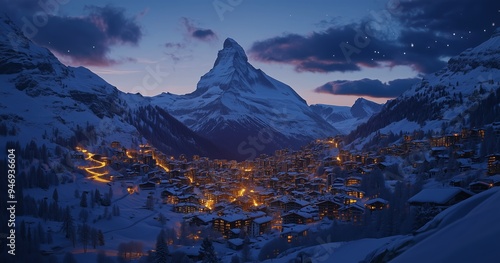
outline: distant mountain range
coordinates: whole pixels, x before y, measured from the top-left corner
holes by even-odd
[[[347,134],[353,130],[359,125],[366,122],[369,118],[380,111],[383,105],[367,100],[363,98],[358,98],[355,102],[352,107],[344,106],[339,106],[320,104],[315,104],[310,106],[311,109],[319,115],[325,120],[333,126],[337,128],[342,134]]]

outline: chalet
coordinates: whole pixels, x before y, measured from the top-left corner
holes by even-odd
[[[79,152],[74,152],[71,154],[71,158],[74,159],[84,160],[85,159],[85,155],[83,153]]]
[[[240,231],[243,229],[239,228],[233,228],[232,230],[231,228],[229,234],[228,239],[232,239],[237,238],[241,235],[242,232]]]
[[[470,158],[461,158],[457,159],[457,161],[459,164],[459,171],[461,172],[468,171],[472,169],[472,162]]]
[[[361,224],[363,219],[363,215],[365,210],[364,207],[361,206],[356,203],[354,203],[341,208],[339,211],[340,219],[343,221],[350,222],[354,224]]]
[[[493,154],[488,156],[488,175],[491,175],[500,174],[500,154]]]
[[[110,147],[111,145],[111,148],[117,149],[121,148],[121,145],[119,141],[112,141]]]
[[[352,203],[356,203],[361,200],[355,197],[351,196],[350,196],[346,194],[336,194],[334,197],[334,198],[337,202],[342,203],[345,205],[354,204]]]
[[[347,194],[347,195],[355,198],[362,199],[364,197],[365,193],[362,191],[355,188],[352,188],[348,187],[347,189],[346,187],[345,194]]]
[[[268,199],[274,196],[274,192],[272,191],[266,191],[268,192],[263,192],[258,194],[258,202],[260,203],[264,203],[266,199]]]
[[[269,216],[263,216],[265,217],[260,217],[253,220],[251,224],[250,231],[250,235],[253,236],[257,236],[261,235],[265,233],[271,229],[272,221],[273,218]]]
[[[178,213],[182,213],[186,214],[191,213],[204,211],[206,210],[205,207],[202,206],[198,204],[192,203],[177,203],[179,204],[174,205],[174,211]]]
[[[479,180],[469,184],[469,190],[474,193],[479,193],[487,190],[493,187],[493,182],[489,182],[481,180]]]
[[[179,203],[186,202],[195,203],[199,203],[199,198],[197,196],[189,194],[185,195],[176,196],[178,204]]]
[[[449,187],[447,188],[430,188],[424,189],[409,199],[408,202],[411,206],[421,206],[419,207],[427,206],[439,208],[444,209],[448,207],[464,200],[472,196],[472,193],[462,188],[454,187]]]
[[[226,238],[230,237],[230,233],[231,229],[240,228],[244,226],[244,222],[246,218],[247,217],[241,214],[230,214],[228,215],[224,215],[215,219],[213,224],[213,228],[219,232]]]
[[[142,190],[154,190],[156,186],[157,185],[153,182],[147,182],[139,184],[139,188]]]
[[[287,212],[293,210],[298,210],[305,206],[309,204],[307,201],[298,199],[294,199],[294,200],[289,201],[285,203],[284,207],[284,211]]]
[[[359,187],[361,184],[362,178],[358,176],[350,176],[345,180],[345,184],[346,186],[355,187]]]
[[[285,224],[287,225],[283,225],[283,230],[280,235],[281,237],[286,238],[288,243],[291,243],[294,239],[298,237],[307,236],[308,234],[309,226],[305,225]]]
[[[387,200],[380,198],[369,199],[365,204],[365,207],[371,211],[380,210],[381,210],[385,209],[389,207],[389,203]]]
[[[232,238],[227,240],[227,246],[232,249],[234,250],[238,250],[242,249],[244,244],[244,240],[240,238]]]
[[[300,211],[298,211],[294,210],[284,214],[280,217],[282,217],[283,224],[305,224],[310,223],[313,221],[313,217],[311,214]]]
[[[200,253],[201,247],[201,245],[196,245],[192,246],[181,246],[175,249],[173,253],[180,252],[181,252],[187,256],[192,262],[197,262],[202,260],[204,256],[202,255],[204,254]]]
[[[252,205],[253,207],[253,200],[248,196],[239,196],[232,202],[230,203],[233,205],[238,206],[245,210],[248,210]]]
[[[339,217],[338,211],[343,205],[340,203],[336,201],[332,200],[325,200],[317,203],[318,209],[319,218],[322,219],[325,217],[327,217],[331,219],[338,219]]]
[[[275,198],[269,202],[270,207],[278,209],[285,209],[285,204],[289,202],[289,198],[285,196],[280,196]]]
[[[204,225],[205,226],[210,224],[214,222],[215,218],[217,218],[217,215],[215,214],[200,214],[194,216],[191,221],[192,223],[198,226]]]

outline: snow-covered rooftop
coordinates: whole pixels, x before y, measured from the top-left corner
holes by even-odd
[[[426,203],[445,204],[454,197],[462,192],[471,195],[473,195],[464,189],[456,187],[450,187],[448,188],[438,188],[424,189],[412,197],[407,201],[410,203]]]

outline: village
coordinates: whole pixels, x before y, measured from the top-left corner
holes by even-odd
[[[359,225],[363,224],[367,214],[379,213],[393,205],[383,196],[382,191],[390,191],[395,182],[414,184],[420,179],[432,183],[408,199],[406,205],[414,209],[432,208],[432,215],[475,194],[500,185],[500,154],[490,154],[481,159],[471,145],[484,143],[485,129],[464,130],[460,132],[423,138],[417,134],[404,136],[395,143],[372,152],[351,151],[343,149],[343,136],[338,136],[314,141],[300,150],[293,151],[285,149],[276,151],[273,156],[262,155],[253,160],[240,162],[195,156],[189,159],[183,155],[176,157],[167,155],[147,144],[140,145],[137,149],[127,149],[117,141],[98,147],[93,154],[79,146],[71,157],[76,160],[88,160],[89,166],[77,167],[86,172],[88,177],[102,183],[120,183],[131,195],[140,192],[149,193],[144,208],[152,210],[156,204],[163,204],[162,209],[169,209],[173,212],[184,214],[183,219],[189,224],[209,228],[217,232],[230,249],[239,250],[244,246],[245,237],[260,238],[268,236],[281,237],[291,242],[296,238],[308,235],[308,231],[315,229],[325,220],[333,220],[347,224]],[[380,171],[386,184],[369,194],[363,191],[363,182],[369,178],[375,170]],[[500,125],[493,126],[494,136],[500,136]],[[380,141],[388,135],[378,134]]]

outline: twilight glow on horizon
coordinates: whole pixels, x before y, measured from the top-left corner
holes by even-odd
[[[67,66],[85,66],[122,91],[152,96],[165,92],[184,94],[194,91],[199,78],[211,69],[224,40],[229,37],[237,41],[247,53],[250,63],[272,77],[289,85],[310,104],[352,105],[356,98],[363,97],[381,103],[398,96],[424,75],[445,67],[447,59],[486,40],[499,25],[500,5],[497,1],[445,0],[440,1],[422,0],[407,1],[389,0],[364,0],[352,2],[335,0],[291,1],[238,0],[184,1],[83,1],[75,0],[17,1],[1,0],[1,7],[21,28],[30,39],[50,50]]]

